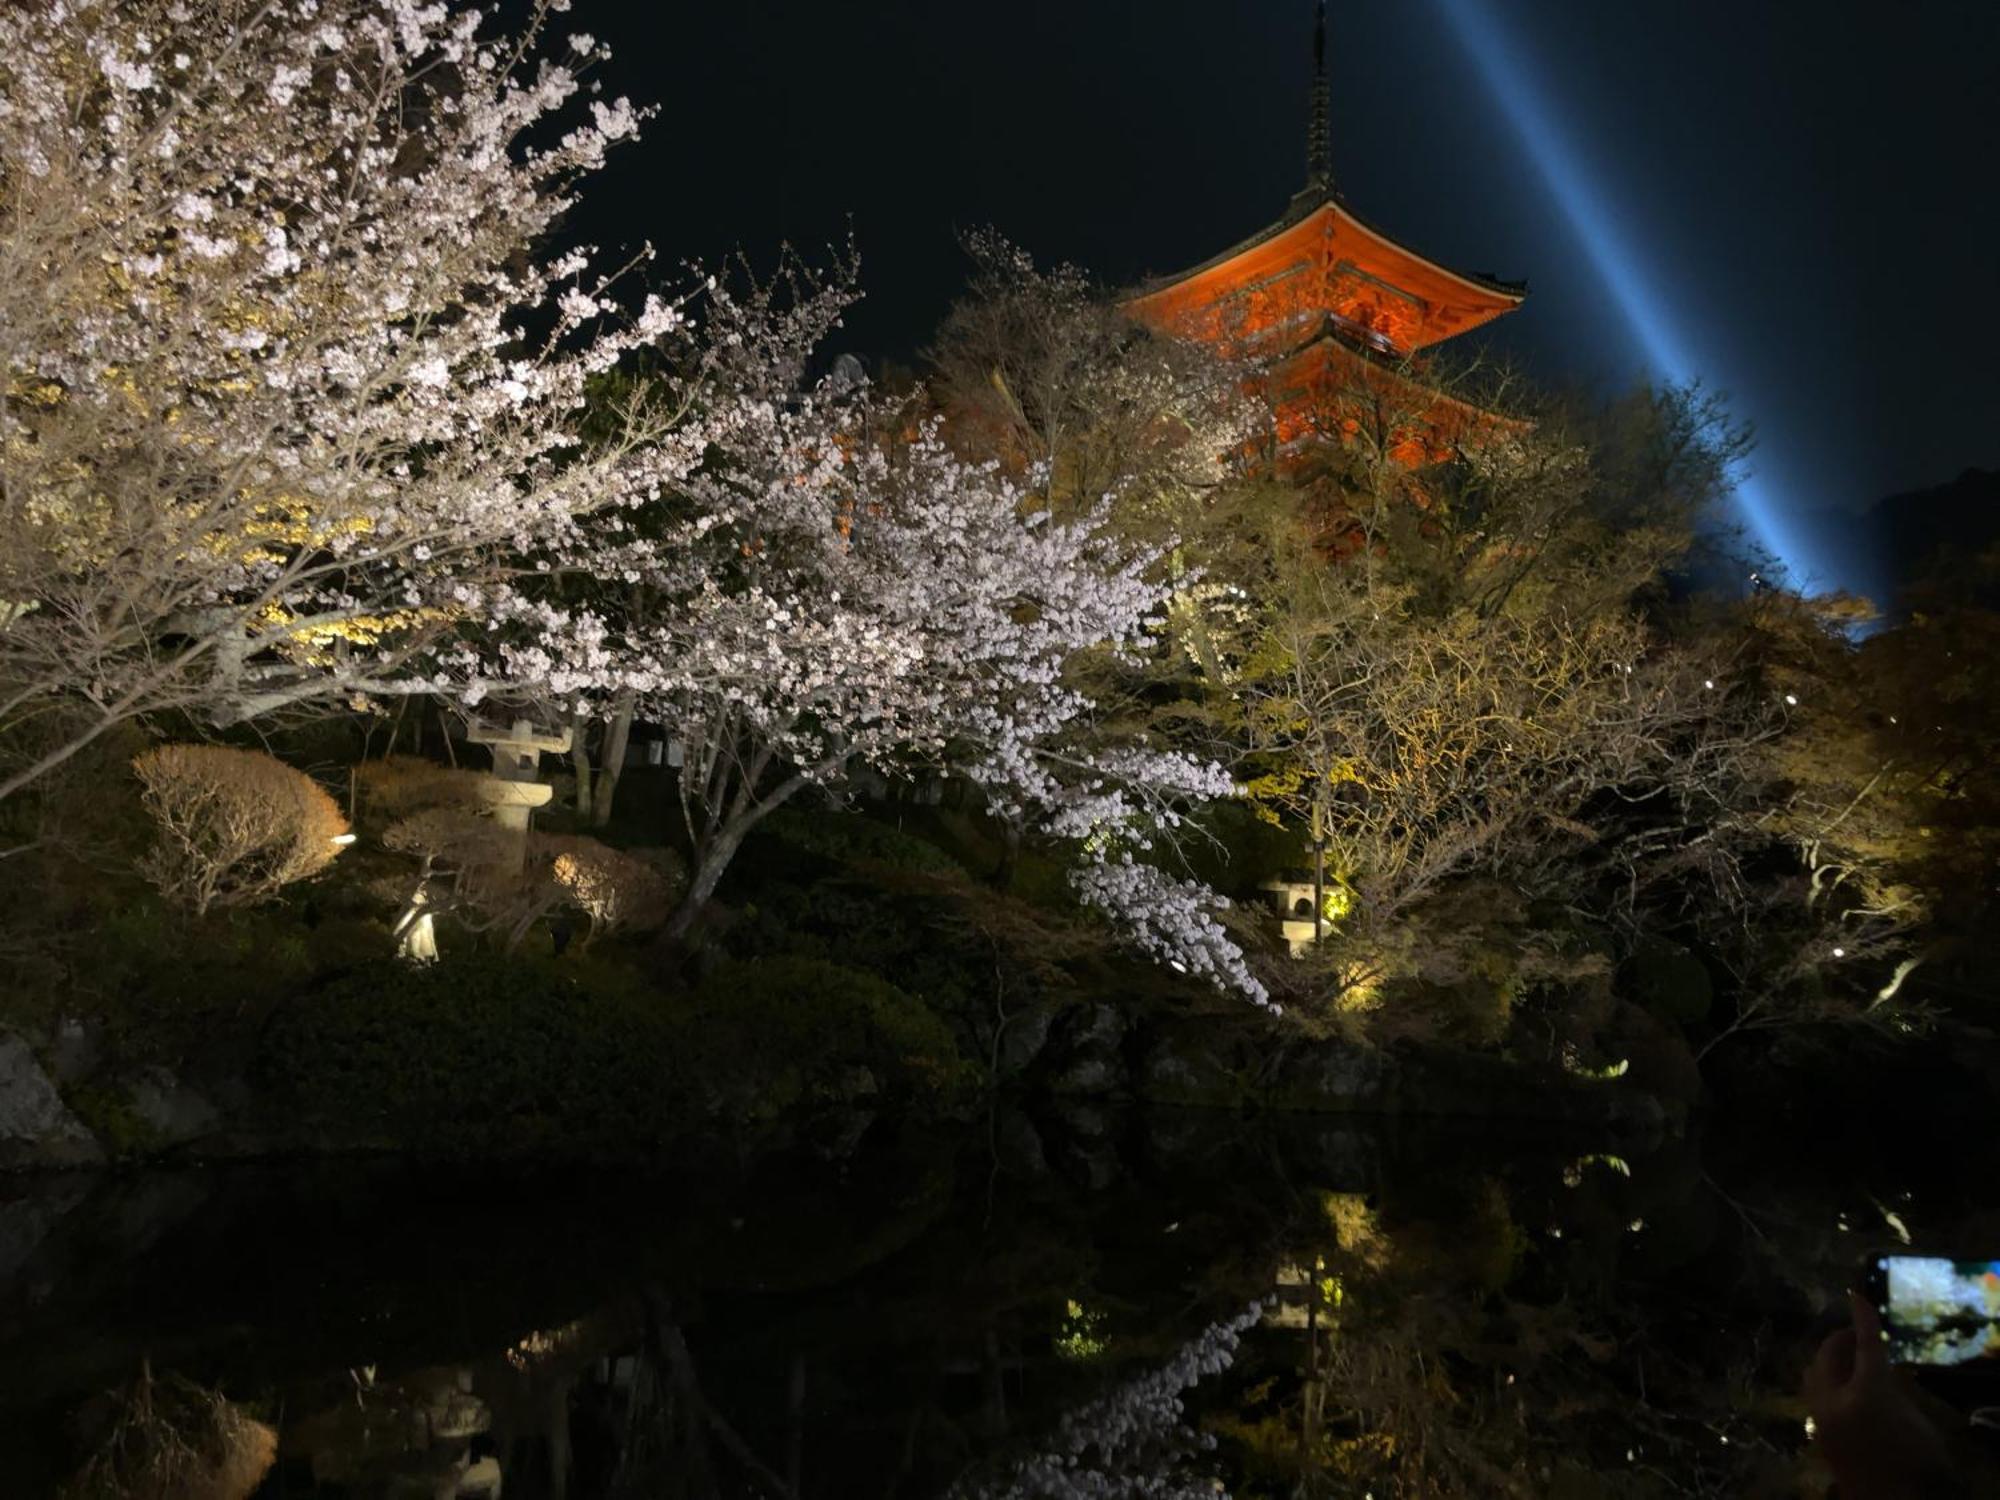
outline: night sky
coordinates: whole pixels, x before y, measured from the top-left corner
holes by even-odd
[[[1332,0],[1335,175],[1350,207],[1421,252],[1456,268],[1530,281],[1530,301],[1484,336],[1549,382],[1620,384],[1665,363],[1723,390],[1760,436],[1751,502],[1766,510],[1764,532],[1808,584],[1880,587],[1851,517],[1882,497],[2000,464],[2000,13],[1996,0],[1922,0],[1874,7],[1838,0]],[[578,0],[569,21],[618,49],[604,86],[659,107],[645,138],[608,172],[581,227],[608,246],[649,239],[670,255],[713,257],[739,247],[766,263],[781,239],[812,253],[854,227],[868,299],[848,330],[856,351],[879,360],[917,351],[965,272],[956,231],[990,222],[1045,259],[1075,259],[1115,286],[1200,261],[1274,220],[1303,179],[1311,23],[1309,0],[1022,0],[980,7],[927,0],[752,0],[703,7],[675,0]]]

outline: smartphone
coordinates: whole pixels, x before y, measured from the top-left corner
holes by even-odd
[[[1956,1260],[1932,1256],[1886,1255],[1875,1258],[1866,1269],[1864,1291],[1880,1314],[1892,1362],[1929,1367],[1980,1367],[2000,1371],[2000,1260]]]

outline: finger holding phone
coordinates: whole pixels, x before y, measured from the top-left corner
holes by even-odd
[[[1954,1466],[1946,1438],[1926,1414],[1907,1373],[1891,1364],[1887,1337],[1875,1306],[1859,1293],[1850,1293],[1851,1325],[1826,1337],[1805,1374],[1804,1393],[1822,1452],[1837,1481],[1840,1500],[1936,1500],[1965,1493]]]

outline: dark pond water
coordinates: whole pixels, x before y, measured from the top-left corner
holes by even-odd
[[[52,1495],[86,1463],[104,1495],[169,1469],[209,1476],[206,1494],[272,1496],[747,1497],[1112,1496],[1740,1496],[1814,1493],[1796,1384],[1826,1308],[1863,1254],[1909,1233],[1939,1240],[1974,1234],[1991,1165],[1880,1142],[1862,1159],[1771,1137],[1630,1145],[1482,1128],[1077,1111],[1059,1120],[1010,1115],[963,1133],[882,1133],[743,1166],[719,1152],[662,1174],[499,1176],[354,1165],[193,1171],[0,1183],[0,1494]]]

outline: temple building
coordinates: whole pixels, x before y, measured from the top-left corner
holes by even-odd
[[[1404,245],[1352,212],[1336,186],[1331,162],[1325,4],[1319,0],[1306,184],[1276,222],[1201,264],[1140,287],[1122,305],[1137,321],[1174,336],[1198,339],[1232,356],[1253,360],[1276,417],[1280,469],[1305,480],[1319,467],[1312,459],[1337,440],[1352,446],[1365,423],[1382,422],[1381,446],[1405,469],[1442,457],[1472,429],[1512,424],[1434,389],[1413,356],[1514,310],[1527,297],[1526,285],[1450,269]]]

